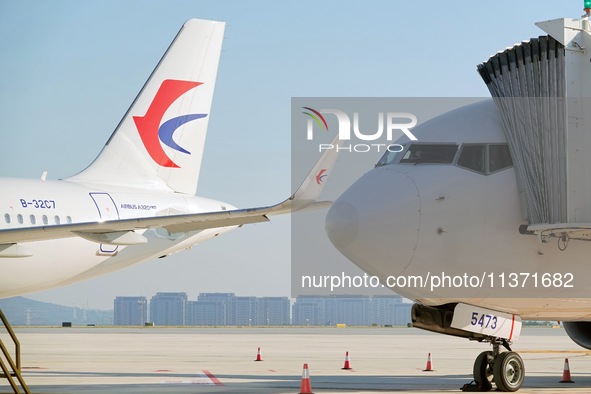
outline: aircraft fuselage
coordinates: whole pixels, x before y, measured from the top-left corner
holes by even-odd
[[[520,226],[527,224],[523,214],[515,171],[511,165],[496,171],[492,150],[506,143],[499,118],[493,103],[489,101],[465,107],[429,121],[413,130],[418,137],[415,148],[433,146],[432,154],[445,145],[457,146],[457,150],[446,164],[417,158],[414,162],[409,147],[389,163],[383,163],[363,176],[337,199],[327,215],[327,232],[332,242],[344,255],[369,274],[377,276],[399,294],[424,305],[439,305],[459,302],[514,314],[526,319],[543,320],[584,320],[590,317],[591,300],[584,290],[586,286],[584,273],[588,264],[589,242],[570,241],[566,250],[555,237],[543,243],[539,237],[520,233]],[[480,148],[492,154],[483,157],[487,165],[461,158],[463,150]],[[402,276],[405,282],[398,286],[395,279]],[[474,170],[481,165],[482,171]]]
[[[62,224],[99,222],[110,220],[127,219],[221,211],[235,209],[231,205],[206,198],[175,193],[160,193],[153,191],[111,188],[107,191],[100,188],[92,188],[66,181],[59,181],[0,178],[0,188],[3,192],[0,198],[0,229],[38,228]],[[154,228],[140,231],[141,235],[147,238],[149,242],[132,245],[120,245],[106,244],[77,237],[23,243],[27,256],[17,257],[0,257],[0,263],[6,275],[0,276],[0,298],[24,294],[75,282],[108,273],[148,259],[168,255],[202,242],[235,228],[235,226],[197,231],[171,233],[162,228]]]

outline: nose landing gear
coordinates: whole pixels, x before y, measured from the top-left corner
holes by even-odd
[[[481,391],[487,391],[492,390],[494,384],[499,391],[508,392],[515,392],[522,386],[525,375],[525,370],[523,361],[519,355],[511,350],[509,345],[505,339],[491,338],[490,341],[493,347],[493,351],[486,351],[481,353],[476,359],[474,365],[473,374],[474,380]],[[501,344],[509,351],[500,353],[499,348]]]

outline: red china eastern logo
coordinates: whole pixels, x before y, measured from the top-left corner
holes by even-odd
[[[174,132],[180,127],[186,123],[196,119],[204,118],[208,114],[189,114],[162,121],[165,113],[175,100],[190,90],[202,84],[201,82],[197,82],[177,80],[164,80],[160,86],[153,100],[144,116],[134,116],[133,119],[142,141],[151,158],[160,166],[174,168],[179,168],[163,150],[162,143],[176,151],[191,155],[191,153],[176,143],[173,139]]]
[[[326,175],[326,169],[321,169],[317,175],[315,176],[316,180],[316,183],[320,185],[320,184],[324,183],[325,179],[328,175],[327,173]]]

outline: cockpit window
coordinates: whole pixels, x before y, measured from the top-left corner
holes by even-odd
[[[457,161],[457,166],[471,170],[481,174],[486,175],[493,173],[512,166],[512,161],[508,146],[507,144],[466,144],[461,147],[461,152]]]
[[[390,145],[387,149],[383,156],[380,159],[375,166],[379,167],[395,163],[397,160],[398,155],[402,152],[403,148],[403,146],[399,145]]]
[[[384,166],[396,163],[409,164],[429,163],[448,164],[454,163],[454,159],[458,150],[458,145],[454,144],[434,144],[412,143],[403,145],[391,144],[375,166],[378,167]],[[509,149],[507,144],[499,143],[470,143],[461,145],[459,154],[456,160],[455,165],[478,173],[484,175],[488,175],[500,171],[513,165]]]
[[[413,164],[426,163],[452,163],[454,159],[458,146],[454,144],[412,144],[404,154],[399,163],[409,163]]]
[[[497,145],[489,145],[489,171],[490,173],[498,171],[513,165],[508,145],[504,144]]]
[[[485,164],[485,145],[464,145],[458,160],[457,163],[458,166],[466,168],[484,174],[486,173]]]

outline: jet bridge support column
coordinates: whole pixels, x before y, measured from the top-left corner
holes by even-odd
[[[0,356],[0,368],[2,371],[0,378],[6,378],[8,381],[15,394],[21,393],[19,386],[22,388],[22,392],[29,394],[31,393],[23,378],[21,372],[20,344],[15,334],[1,309],[0,310],[0,318],[10,337],[15,347],[15,355],[14,360],[1,338],[0,341],[0,350],[2,353]]]

